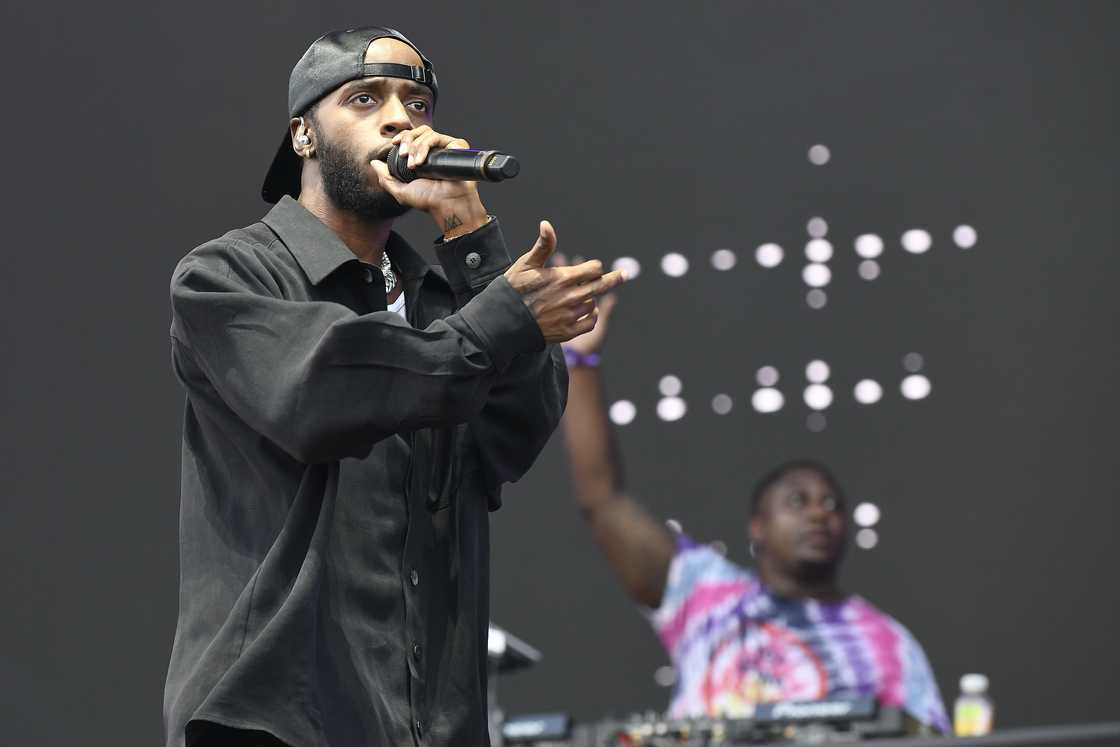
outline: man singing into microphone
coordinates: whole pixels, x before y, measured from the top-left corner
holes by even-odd
[[[327,34],[311,45],[292,71],[289,84],[289,127],[264,184],[264,199],[277,204],[261,221],[197,247],[176,266],[171,286],[173,369],[187,392],[182,451],[179,620],[166,683],[164,710],[167,745],[270,745],[352,747],[363,745],[486,745],[486,637],[488,618],[488,512],[500,506],[500,486],[526,473],[562,415],[568,378],[557,346],[596,325],[595,298],[623,280],[597,263],[546,269],[557,236],[544,221],[534,247],[511,264],[499,223],[485,211],[473,182],[394,180],[380,160],[394,144],[414,168],[434,149],[465,148],[466,143],[431,128],[438,90],[432,65],[406,37],[388,28],[362,28]],[[443,272],[430,267],[392,228],[393,220],[411,207],[428,212],[442,234],[435,247]]]

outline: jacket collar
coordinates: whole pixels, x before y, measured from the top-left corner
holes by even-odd
[[[285,195],[262,220],[280,239],[293,255],[312,284],[316,286],[345,263],[360,261],[335,233],[292,197]],[[386,250],[394,267],[402,278],[412,280],[422,279],[431,269],[423,258],[397,233],[391,232],[386,244]]]

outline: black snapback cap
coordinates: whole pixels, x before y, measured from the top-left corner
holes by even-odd
[[[359,78],[380,76],[410,79],[430,88],[434,98],[438,97],[438,87],[432,64],[414,44],[397,30],[381,27],[365,27],[327,33],[312,43],[292,70],[288,88],[288,107],[289,119],[301,116],[325,95],[345,83]],[[302,161],[292,147],[289,127],[285,126],[283,138],[263,183],[261,195],[266,202],[277,203],[285,194],[298,197],[301,186]],[[387,37],[396,39],[412,47],[422,59],[422,67],[390,63],[365,63],[365,57],[369,44],[378,39]]]

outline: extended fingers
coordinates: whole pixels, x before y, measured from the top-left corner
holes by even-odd
[[[576,284],[580,284],[592,281],[600,278],[603,274],[603,266],[601,261],[597,260],[590,260],[573,265],[565,269],[565,278],[570,282]]]
[[[398,146],[398,153],[402,156],[407,156],[407,164],[409,168],[414,168],[426,162],[427,157],[432,149],[446,148],[455,149],[463,149],[471,147],[465,139],[452,137],[435,131],[428,125],[421,126],[398,133],[391,141]]]

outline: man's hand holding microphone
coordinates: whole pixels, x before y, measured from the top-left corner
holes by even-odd
[[[594,329],[598,316],[597,299],[627,280],[622,271],[605,272],[602,263],[595,259],[571,266],[547,267],[557,248],[557,233],[547,220],[539,224],[539,236],[531,249],[514,261],[504,274],[513,289],[519,293],[537,322],[547,344],[565,342]],[[449,240],[473,231],[487,223],[487,214],[479,198],[476,182],[418,179],[406,184],[394,179],[384,161],[372,160],[371,164],[382,188],[401,203],[429,213]],[[398,134],[393,140],[402,158],[407,155],[409,169],[422,165],[432,149],[458,149],[469,148],[467,141],[438,133],[425,125]]]

